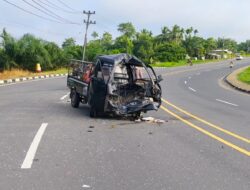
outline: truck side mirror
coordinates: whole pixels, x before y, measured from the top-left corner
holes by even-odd
[[[163,79],[162,75],[158,75],[160,76],[157,76],[157,81],[159,84],[159,82],[163,81]]]

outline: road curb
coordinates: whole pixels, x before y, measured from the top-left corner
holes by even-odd
[[[0,80],[0,86],[7,84],[20,83],[26,81],[39,80],[49,78],[56,78],[64,76],[66,76],[69,74],[48,74],[50,75],[45,75],[30,77],[25,77],[12,79]]]
[[[225,77],[224,80],[224,81],[232,87],[236,89],[237,90],[250,94],[250,85],[248,85],[242,82],[237,79],[237,75],[245,69],[249,67],[250,66],[245,66],[247,67],[243,67],[234,71],[230,74]]]

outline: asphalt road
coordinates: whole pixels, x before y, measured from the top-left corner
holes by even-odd
[[[90,119],[88,106],[81,105],[79,109],[72,109],[67,95],[66,78],[49,79],[0,87],[0,189],[26,190],[31,189],[61,190],[78,189],[107,190],[132,190],[201,189],[250,189],[250,161],[249,157],[250,119],[250,96],[233,90],[220,80],[230,72],[228,61],[219,63],[167,69],[157,69],[157,73],[163,74],[164,79],[162,83],[163,91],[163,107],[157,112],[150,112],[146,115],[168,121],[162,124],[142,122],[138,123],[124,119],[104,118]],[[237,65],[233,69],[249,64],[250,60],[237,61]]]

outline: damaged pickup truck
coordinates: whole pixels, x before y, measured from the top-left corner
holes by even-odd
[[[115,55],[108,55],[98,56],[95,63],[72,60],[69,66],[69,71],[67,81],[67,85],[70,90],[71,105],[76,108],[79,107],[79,102],[90,105],[90,117],[96,117],[101,114],[107,114],[115,116],[131,116],[135,118],[139,118],[142,112],[146,112],[152,110],[158,110],[161,104],[161,87],[159,83],[162,79],[161,75],[156,76],[155,72],[151,66],[142,62],[142,61],[135,57],[128,54],[117,54]]]

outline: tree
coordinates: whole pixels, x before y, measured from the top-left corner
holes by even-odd
[[[167,28],[169,27],[164,26],[161,31],[161,34],[156,37],[156,39],[155,39],[157,44],[161,43],[160,44],[168,42],[168,43],[172,43],[172,42],[177,44],[181,44],[182,40],[183,42],[184,29],[179,27],[178,25],[174,25],[172,28],[172,29]]]
[[[150,58],[152,57],[154,52],[153,47],[153,40],[152,32],[145,29],[144,29],[139,33],[137,33],[136,38],[134,41],[134,49],[133,51],[135,55],[139,57],[143,60],[149,62]]]
[[[104,53],[104,51],[101,45],[99,40],[93,40],[89,42],[87,46],[86,53],[86,57],[88,61],[93,61],[96,56]]]
[[[205,43],[204,39],[200,37],[194,36],[192,39],[192,43],[193,55],[191,56],[200,58],[203,57],[205,55],[205,51],[204,44]]]
[[[74,47],[76,45],[75,42],[74,38],[69,38],[65,39],[65,40],[62,45],[63,50],[64,49],[70,47]]]
[[[33,35],[29,34],[25,34],[18,42],[19,49],[17,57],[17,61],[22,68],[25,69],[32,70],[30,71],[35,70],[35,65],[40,62],[42,69],[46,70],[53,69],[53,67],[51,63],[48,51],[44,48],[44,44],[41,40],[34,37]]]
[[[67,62],[64,57],[63,52],[58,45],[53,42],[46,42],[44,43],[44,47],[49,53],[49,55],[50,61],[53,67],[53,69],[56,68],[64,66],[66,66]]]
[[[128,23],[122,23],[118,25],[118,31],[122,33],[122,35],[124,35],[129,38],[134,38],[134,37],[136,33],[136,32],[135,28],[131,22],[126,22]]]
[[[194,32],[195,37],[198,33],[198,30],[196,28],[194,31]]]
[[[1,64],[0,69],[3,70],[8,70],[14,67],[18,67],[18,66],[15,60],[17,55],[18,49],[17,43],[15,39],[9,34],[7,32],[4,28],[3,31],[0,37],[2,38],[2,45],[3,49],[1,51],[1,55],[0,60],[1,58]]]
[[[235,52],[237,51],[237,42],[235,40],[228,38],[218,38],[217,43],[218,48],[223,49],[227,49],[232,51]]]
[[[185,31],[185,39],[190,38],[191,38],[193,31],[193,27],[189,27],[191,28],[187,28]]]
[[[183,43],[184,46],[189,56],[194,57],[203,57],[205,54],[206,53],[204,45],[205,45],[205,40],[203,38],[195,36],[191,37],[188,37]]]
[[[170,32],[171,32],[169,28],[165,26],[161,29],[161,34],[155,37],[155,43],[157,44],[161,44],[167,42],[171,41],[170,40]]]
[[[215,50],[217,47],[217,41],[213,38],[207,38],[209,39],[205,40],[204,45],[205,50],[206,54],[207,54],[213,50]]]
[[[179,62],[177,61],[185,59],[186,54],[186,50],[181,46],[175,43],[163,43],[165,44],[160,44],[155,50],[154,60],[155,59],[159,61],[165,62],[166,61],[170,61]]]
[[[112,35],[110,33],[106,32],[104,32],[101,39],[101,45],[104,50],[106,50],[107,53],[109,53],[109,52],[112,48],[113,41],[112,39]]]
[[[91,35],[94,39],[94,40],[98,38],[99,36],[97,32],[95,30]]]
[[[170,42],[175,42],[173,43],[179,44],[181,43],[183,39],[184,29],[179,27],[178,25],[174,25],[170,33]]]
[[[134,45],[133,46],[133,41],[128,37],[126,35],[122,35],[122,36],[117,37],[114,44],[113,48],[122,53],[127,53],[132,54]]]
[[[245,51],[243,52],[249,53],[250,51],[250,40],[246,40],[246,41],[239,44],[237,48],[238,51],[240,52],[241,51]]]

